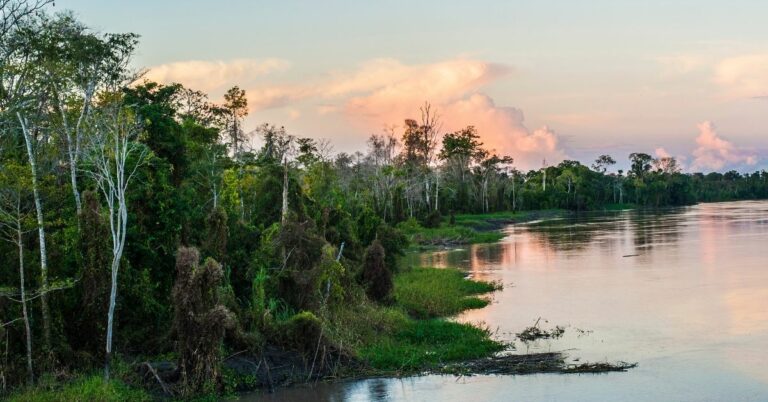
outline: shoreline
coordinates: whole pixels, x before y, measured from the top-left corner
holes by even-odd
[[[374,378],[400,378],[425,375],[443,375],[466,376],[487,374],[518,375],[541,373],[597,373],[626,370],[635,366],[631,364],[574,365],[565,363],[565,354],[560,352],[516,354],[512,345],[494,339],[492,331],[474,324],[460,324],[450,319],[467,309],[482,308],[489,304],[488,296],[502,289],[500,285],[471,279],[464,272],[454,268],[430,268],[419,266],[395,274],[396,291],[412,285],[411,297],[421,295],[415,300],[399,300],[382,310],[393,308],[403,313],[407,321],[396,325],[413,326],[426,333],[461,328],[459,338],[470,338],[484,348],[474,355],[442,359],[437,363],[425,362],[396,366],[409,358],[387,359],[401,350],[396,342],[375,353],[370,350],[358,356],[350,356],[347,351],[338,350],[328,354],[336,364],[318,363],[295,351],[284,350],[274,345],[266,345],[260,354],[236,353],[223,359],[225,397],[233,398],[322,382],[356,381]],[[141,385],[116,379],[108,384],[97,384],[130,396],[129,400],[172,400],[174,396],[165,393],[166,379],[172,386],[176,363],[165,361],[144,361],[129,364],[131,371],[143,377]],[[464,227],[476,232],[498,234],[498,238],[487,242],[495,242],[504,237],[498,231],[510,225],[561,218],[571,212],[562,210],[543,210],[473,215],[456,215],[453,227]],[[60,393],[67,389],[93,383],[98,376],[78,376],[68,383],[60,384],[49,392]],[[429,292],[422,287],[433,278],[452,272],[452,279],[441,278],[433,283]],[[49,400],[44,396],[35,398],[23,394],[11,395],[11,400]],[[422,245],[417,249],[411,246],[410,251],[428,252],[440,246],[426,247]],[[445,289],[452,286],[461,290],[446,297]],[[396,338],[402,328],[394,327],[388,335]],[[454,246],[479,243],[478,240],[450,244]],[[372,363],[372,356],[379,358],[378,363]],[[433,350],[424,350],[425,355],[432,354]],[[443,343],[446,339],[438,339],[436,343]],[[381,344],[388,345],[388,339]],[[427,344],[426,349],[435,346]]]

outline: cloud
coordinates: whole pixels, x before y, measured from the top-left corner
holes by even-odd
[[[223,92],[233,85],[246,86],[257,78],[274,72],[287,70],[291,64],[283,59],[269,58],[267,59],[240,59],[211,61],[195,60],[174,62],[155,66],[149,69],[146,77],[151,80],[163,83],[180,83],[187,87],[206,92]]]
[[[659,158],[664,158],[673,157],[662,147],[657,147],[654,152],[656,157]]]
[[[291,118],[310,118],[323,119],[327,123],[334,119],[341,119],[349,125],[349,130],[363,131],[363,135],[379,130],[382,125],[402,123],[405,118],[414,118],[425,101],[430,102],[440,113],[444,131],[456,131],[468,125],[475,125],[487,147],[515,158],[517,167],[525,169],[540,167],[543,158],[553,165],[566,157],[559,138],[548,126],[530,131],[525,125],[522,111],[513,107],[497,106],[493,100],[481,91],[485,86],[510,75],[513,71],[509,66],[471,59],[459,58],[424,64],[407,64],[392,58],[379,58],[366,61],[349,71],[332,71],[314,76],[304,76],[301,81],[265,82],[263,76],[290,68],[290,62],[278,59],[241,59],[226,61],[183,61],[152,67],[147,78],[167,83],[176,82],[220,96],[229,87],[236,84],[245,89],[252,114],[269,109],[282,109]]]
[[[392,65],[394,71],[375,69],[359,73],[351,80],[355,83],[360,75],[369,77],[364,82],[379,84],[370,86],[364,94],[351,97],[345,104],[345,113],[348,118],[357,120],[368,127],[389,123],[400,123],[404,118],[415,117],[424,101],[429,101],[438,111],[445,131],[456,131],[468,125],[475,126],[486,146],[498,152],[512,156],[519,168],[528,169],[540,167],[544,158],[550,163],[557,163],[567,157],[557,135],[547,127],[531,131],[525,125],[522,111],[512,107],[497,106],[493,99],[479,91],[483,86],[508,74],[510,70],[505,67],[479,61],[459,59],[434,64],[414,66]],[[380,79],[383,74],[388,79]],[[381,75],[373,74],[380,70]]]
[[[443,113],[446,126],[449,130],[456,130],[467,125],[474,125],[478,130],[486,147],[500,153],[512,156],[515,160],[515,165],[522,169],[532,169],[539,168],[545,159],[550,166],[568,158],[566,154],[562,149],[559,138],[552,129],[546,126],[531,131],[524,124],[524,116],[521,110],[511,107],[502,107],[496,106],[493,100],[486,95],[476,93],[459,100],[443,105]]]
[[[768,54],[751,54],[734,57],[724,59],[717,64],[715,68],[715,82],[722,86],[729,97],[744,98],[760,97],[768,95]]]
[[[745,150],[739,149],[730,142],[721,138],[718,134],[714,125],[710,121],[706,121],[699,124],[698,127],[700,133],[696,140],[698,146],[693,152],[693,156],[692,169],[697,170],[703,169],[720,170],[726,167],[732,167],[742,165],[755,165],[757,162],[757,156],[752,152]]]
[[[406,65],[394,59],[380,58],[361,63],[355,71],[336,71],[317,77],[307,79],[304,83],[272,86],[254,86],[247,91],[249,100],[255,110],[284,106],[289,103],[310,99],[339,100],[353,109],[356,96],[368,103],[377,102],[382,105],[391,106],[396,103],[407,102],[412,99],[402,99],[402,94],[420,94],[421,100],[416,103],[421,104],[426,99],[447,99],[455,97],[477,88],[509,73],[509,68],[501,65],[470,60],[458,59],[431,64],[413,65]],[[409,113],[419,108],[413,104],[404,105],[397,109],[406,109]],[[325,104],[322,108],[323,114],[339,106]]]

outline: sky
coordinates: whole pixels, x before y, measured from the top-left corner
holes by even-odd
[[[136,32],[142,37],[133,65],[148,69],[147,78],[162,82],[177,82],[210,94],[211,100],[220,101],[225,90],[236,84],[246,90],[251,110],[245,125],[251,128],[265,122],[282,126],[297,136],[329,139],[336,152],[365,151],[367,137],[391,127],[402,127],[403,118],[419,118],[419,107],[428,101],[438,110],[444,133],[474,124],[487,147],[514,157],[518,168],[530,169],[572,158],[588,164],[599,154],[612,154],[624,167],[629,152],[676,157],[687,171],[754,171],[768,167],[768,1],[579,1],[379,1],[129,0],[56,0],[56,10],[71,10],[91,27],[104,32]]]

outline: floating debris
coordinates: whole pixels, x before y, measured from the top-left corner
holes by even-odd
[[[553,329],[549,330],[544,330],[538,327],[541,320],[540,316],[534,325],[525,329],[521,332],[515,335],[517,338],[524,342],[530,342],[541,339],[557,339],[563,336],[565,332],[565,327],[561,326],[557,326]]]
[[[588,373],[623,372],[635,367],[638,363],[629,363],[621,361],[616,363],[610,363],[606,362],[571,364],[566,363],[566,355],[561,352],[548,352],[544,353],[522,354],[507,354],[444,366],[438,370],[439,373],[465,376],[478,375],[518,375],[542,373],[560,373],[565,374]]]

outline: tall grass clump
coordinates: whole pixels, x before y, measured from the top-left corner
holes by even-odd
[[[466,309],[481,308],[489,303],[488,299],[476,296],[502,288],[499,284],[491,282],[467,279],[464,272],[456,269],[416,268],[396,276],[395,281],[395,288],[394,295],[397,302],[411,315],[418,318],[434,318],[454,315]]]

